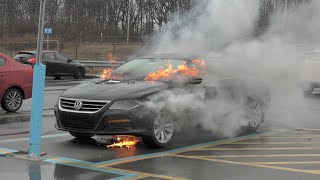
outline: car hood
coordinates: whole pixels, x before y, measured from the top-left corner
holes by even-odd
[[[119,82],[121,81],[104,81],[106,82],[98,81],[92,81],[92,82],[81,84],[67,90],[62,93],[62,97],[79,99],[102,100],[113,100],[130,99],[139,98],[143,96],[163,90],[169,88],[168,83],[162,82],[135,81]]]

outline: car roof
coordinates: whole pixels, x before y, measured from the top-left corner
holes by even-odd
[[[192,60],[200,57],[198,56],[196,56],[191,54],[187,54],[171,53],[163,53],[161,54],[152,54],[140,57],[138,58],[142,58],[157,59],[155,58],[162,59],[175,59]]]

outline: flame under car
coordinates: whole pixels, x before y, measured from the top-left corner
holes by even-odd
[[[161,147],[166,146],[171,143],[176,132],[176,123],[174,115],[164,110],[155,111],[147,106],[146,103],[151,97],[161,92],[172,89],[191,89],[195,87],[203,87],[207,92],[208,96],[214,95],[215,88],[207,85],[204,80],[206,76],[206,69],[204,61],[193,56],[173,54],[158,54],[137,58],[127,62],[112,71],[108,70],[104,72],[100,79],[71,88],[62,93],[55,107],[55,114],[57,121],[55,127],[60,130],[67,131],[73,136],[77,138],[87,138],[96,135],[132,135],[141,137],[144,143],[152,147]],[[248,109],[250,116],[246,125],[246,130],[256,130],[264,120],[264,103],[261,98],[252,97],[248,97]]]

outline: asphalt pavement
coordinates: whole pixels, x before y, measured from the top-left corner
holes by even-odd
[[[26,152],[28,148],[28,139],[30,104],[26,101],[22,110],[17,113],[8,113],[0,112],[0,167],[1,179],[131,179],[231,179],[251,179],[255,180],[274,179],[300,179],[320,179],[320,97],[316,95],[306,97],[298,90],[285,85],[285,89],[274,86],[271,105],[266,115],[266,121],[255,134],[244,134],[237,137],[229,138],[214,137],[211,132],[192,128],[193,136],[182,134],[176,136],[176,143],[161,149],[150,149],[141,142],[129,149],[123,148],[107,148],[108,136],[100,136],[81,141],[74,138],[67,133],[55,130],[53,126],[55,122],[52,109],[59,95],[63,91],[57,88],[63,83],[47,87],[53,89],[45,92],[45,107],[43,123],[42,150],[44,154],[39,161],[27,157]],[[72,86],[66,85],[61,88],[68,88]]]

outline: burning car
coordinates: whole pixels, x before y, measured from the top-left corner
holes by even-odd
[[[174,54],[159,54],[136,58],[114,69],[106,69],[100,79],[84,84],[76,86],[63,92],[59,98],[55,110],[55,114],[57,121],[55,127],[59,130],[67,131],[73,136],[77,138],[87,138],[96,135],[132,135],[141,137],[144,143],[152,147],[162,147],[167,145],[172,142],[173,136],[177,130],[177,122],[175,119],[176,115],[163,109],[156,110],[148,106],[148,101],[162,92],[174,89],[195,89],[195,87],[200,87],[206,91],[205,95],[211,98],[217,94],[216,88],[209,85],[205,80],[207,76],[205,61],[194,56]],[[246,104],[249,116],[245,125],[247,130],[256,130],[264,120],[264,107],[266,103],[262,97],[248,95]],[[167,97],[157,98],[157,101],[165,101]],[[184,123],[189,123],[186,118]]]

